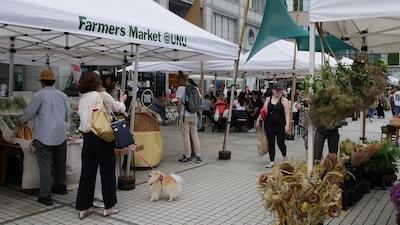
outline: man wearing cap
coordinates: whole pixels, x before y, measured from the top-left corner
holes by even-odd
[[[69,100],[66,94],[56,89],[54,85],[56,80],[54,74],[51,70],[47,69],[42,71],[38,80],[41,82],[42,89],[34,94],[25,110],[21,119],[22,123],[26,123],[30,120],[33,120],[33,145],[36,149],[36,154],[39,167],[40,177],[40,190],[38,202],[48,205],[52,205],[51,192],[58,194],[67,194],[66,183],[66,150],[67,146],[66,141],[66,122],[68,119],[71,111],[70,107]],[[52,188],[51,177],[52,167],[54,170],[54,185]]]

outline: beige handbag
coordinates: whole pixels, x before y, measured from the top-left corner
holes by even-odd
[[[114,131],[111,126],[111,115],[106,112],[104,108],[104,103],[102,98],[100,98],[101,100],[101,105],[102,107],[92,112],[91,125],[91,131],[104,140],[108,142],[114,141],[116,137]],[[99,96],[97,96],[93,107],[96,107],[96,104],[100,94],[97,95]]]
[[[268,141],[265,130],[264,130],[263,126],[261,126],[257,128],[258,135],[257,146],[258,155],[259,157],[263,157],[264,155],[268,153]]]

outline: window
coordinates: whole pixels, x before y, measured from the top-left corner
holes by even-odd
[[[214,24],[215,24],[213,32],[216,35],[222,38],[231,42],[235,42],[235,19],[233,19],[223,15],[215,13],[214,16]]]
[[[248,40],[248,44],[251,46],[253,46],[255,40],[255,36],[254,31],[253,29],[249,29],[248,34],[248,38],[247,36]]]
[[[388,56],[388,65],[399,65],[399,53],[389,53]]]

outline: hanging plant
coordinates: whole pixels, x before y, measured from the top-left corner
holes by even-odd
[[[379,67],[368,67],[362,64],[354,63],[351,69],[340,64],[336,68],[332,68],[326,64],[322,69],[321,76],[316,76],[308,75],[305,79],[303,86],[304,90],[312,89],[312,93],[308,93],[310,98],[311,105],[309,115],[312,125],[323,125],[329,128],[333,128],[342,122],[341,121],[356,111],[365,110],[376,101],[377,96],[383,92],[386,86],[386,79]]]

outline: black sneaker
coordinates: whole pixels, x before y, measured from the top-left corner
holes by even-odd
[[[68,193],[68,192],[65,185],[63,186],[56,186],[52,187],[51,192],[52,190],[52,193],[63,195],[69,194]]]
[[[183,157],[180,159],[178,160],[181,162],[192,162],[192,158],[187,158],[184,154]]]
[[[50,196],[46,196],[48,197],[39,197],[37,201],[40,203],[41,203],[48,206],[53,205],[53,202]]]
[[[197,156],[195,160],[196,163],[201,163],[202,161],[201,157]]]

